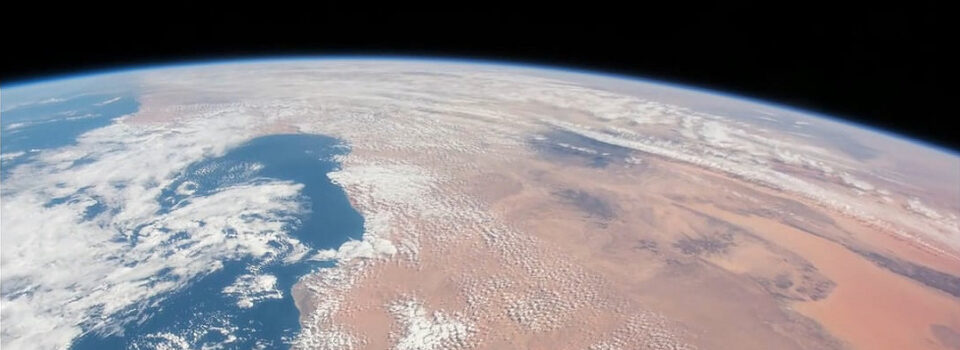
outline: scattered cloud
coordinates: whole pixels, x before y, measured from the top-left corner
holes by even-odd
[[[421,301],[413,299],[407,299],[398,301],[389,306],[389,310],[401,325],[402,332],[395,346],[395,350],[423,350],[446,349],[457,349],[464,348],[473,330],[469,324],[463,321],[439,311],[435,311],[431,314],[427,312]]]
[[[83,134],[73,146],[32,152],[33,161],[11,169],[3,184],[0,309],[4,348],[54,349],[68,346],[73,339],[88,331],[108,333],[143,314],[170,294],[221,268],[224,261],[253,258],[258,261],[339,260],[343,266],[323,270],[304,283],[313,292],[330,297],[315,306],[295,344],[305,347],[349,348],[357,342],[344,328],[312,326],[332,317],[340,304],[335,292],[350,287],[357,273],[352,267],[371,259],[417,253],[417,227],[409,222],[411,212],[430,220],[432,230],[454,237],[458,228],[444,226],[449,215],[478,215],[460,207],[472,203],[432,201],[443,175],[412,164],[348,155],[341,170],[328,174],[331,180],[349,190],[365,217],[365,235],[335,250],[313,251],[286,233],[304,211],[299,184],[280,180],[232,185],[201,197],[187,181],[173,190],[188,199],[170,210],[156,200],[190,163],[217,156],[283,122],[302,131],[334,135],[370,152],[415,151],[443,152],[447,166],[476,170],[454,162],[459,155],[485,151],[490,145],[523,147],[525,137],[555,127],[601,142],[703,167],[776,189],[794,192],[828,207],[867,220],[892,220],[891,226],[915,232],[943,231],[957,235],[956,217],[946,217],[916,199],[904,203],[897,193],[876,193],[890,201],[859,199],[854,192],[877,188],[874,178],[851,170],[859,163],[816,145],[819,136],[807,133],[802,140],[724,116],[541,76],[507,72],[494,67],[401,62],[288,62],[281,64],[207,66],[144,72],[142,91],[165,101],[209,99],[209,103],[146,106],[157,123],[132,123],[125,116],[109,126]],[[441,348],[470,336],[468,323],[444,313],[429,313],[421,302],[410,298],[389,306],[403,327],[398,348]],[[222,291],[244,307],[278,294],[273,276],[250,272]],[[156,333],[147,347],[181,348],[194,342],[184,334]],[[448,72],[427,76],[407,73],[427,70]],[[0,156],[5,161],[21,156],[13,153]],[[503,157],[522,157],[521,150]],[[396,231],[405,235],[394,243]]]
[[[3,270],[0,316],[4,322],[3,348],[55,349],[65,347],[84,332],[110,333],[158,305],[165,295],[188,286],[198,278],[219,270],[225,261],[244,259],[267,261],[308,250],[287,232],[305,212],[299,193],[303,185],[285,181],[264,181],[227,187],[206,196],[194,196],[177,207],[163,212],[157,198],[187,165],[208,157],[216,156],[254,136],[253,127],[268,120],[236,111],[226,116],[206,116],[173,126],[138,125],[121,122],[83,134],[73,146],[37,152],[35,160],[12,169],[3,185],[1,266]],[[271,295],[260,289],[270,277],[257,277],[244,299]],[[243,280],[237,287],[226,292],[243,294]],[[96,216],[89,216],[92,207],[103,207]],[[75,165],[76,158],[90,161]]]
[[[223,294],[237,298],[237,306],[241,308],[250,308],[254,306],[256,302],[266,299],[282,299],[283,293],[278,289],[276,276],[265,274],[245,274],[238,277],[234,283],[224,288],[222,292]]]

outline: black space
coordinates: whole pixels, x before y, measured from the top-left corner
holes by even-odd
[[[377,54],[462,57],[556,65],[641,76],[735,93],[811,110],[886,129],[957,150],[960,140],[950,126],[954,113],[946,111],[945,54],[955,42],[949,40],[945,25],[951,19],[944,3],[914,1],[883,7],[867,2],[861,6],[761,5],[732,5],[728,3],[609,7],[595,2],[580,2],[562,8],[476,3],[436,6],[400,4],[385,7],[373,3],[300,5],[264,2],[236,2],[219,6],[187,2],[111,5],[37,3],[33,9],[11,10],[3,13],[3,49],[2,82],[6,82],[150,63],[284,55]]]

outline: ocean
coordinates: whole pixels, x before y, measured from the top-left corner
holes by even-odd
[[[332,266],[331,262],[304,261],[288,264],[278,261],[264,263],[258,260],[225,261],[223,269],[197,280],[186,289],[164,299],[160,307],[130,323],[118,334],[104,337],[95,333],[88,333],[73,344],[73,349],[150,348],[161,343],[171,343],[164,335],[174,335],[195,345],[206,345],[215,348],[217,343],[229,348],[285,348],[300,330],[298,314],[290,289],[303,276],[317,269]],[[335,249],[348,240],[362,238],[363,218],[350,204],[344,191],[324,175],[340,166],[332,157],[349,151],[339,140],[325,136],[295,134],[266,136],[254,139],[218,158],[208,159],[190,166],[158,199],[167,211],[187,196],[176,190],[188,183],[193,196],[202,196],[224,187],[260,181],[283,180],[304,184],[301,194],[310,211],[290,225],[291,234],[309,247],[316,249]],[[222,292],[243,275],[274,275],[279,296],[271,295],[256,301],[249,309],[238,306],[236,297]]]
[[[224,267],[211,274],[198,277],[181,290],[143,303],[160,302],[141,313],[121,313],[126,320],[120,329],[92,331],[85,325],[85,333],[73,342],[71,349],[155,348],[165,346],[200,348],[286,348],[299,331],[299,314],[292,297],[291,288],[302,276],[322,268],[330,267],[335,263],[304,260],[284,264],[282,257],[265,259],[261,257],[222,262]],[[188,167],[155,199],[162,205],[160,214],[196,197],[206,195],[231,186],[273,181],[288,181],[303,184],[299,199],[307,210],[286,224],[287,232],[311,249],[335,249],[348,240],[362,238],[364,219],[351,205],[343,189],[332,183],[326,174],[339,168],[335,157],[350,151],[339,139],[318,135],[288,134],[264,136],[251,140],[219,157],[203,160]],[[109,125],[118,117],[135,112],[140,107],[134,95],[99,95],[93,94],[61,99],[52,99],[48,102],[9,109],[4,112],[0,128],[2,160],[2,178],[6,178],[13,167],[30,161],[35,152],[71,145],[84,132]],[[90,219],[108,208],[99,204],[89,207],[85,219]],[[241,302],[246,293],[252,293],[246,305]],[[48,205],[55,205],[66,199],[52,199]],[[135,233],[129,243],[137,244]],[[270,288],[256,290],[264,285]]]

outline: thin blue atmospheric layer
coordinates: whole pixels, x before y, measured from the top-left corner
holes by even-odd
[[[74,144],[79,136],[88,131],[109,125],[116,118],[136,112],[139,108],[139,104],[134,96],[128,95],[122,96],[96,94],[80,96],[61,100],[50,100],[55,102],[38,103],[14,108],[3,112],[0,121],[0,153],[5,156],[0,159],[2,170],[0,177],[5,179],[11,169],[30,161],[35,153],[41,150],[56,148]]]
[[[299,316],[290,291],[299,278],[320,268],[333,266],[328,262],[305,261],[285,265],[281,262],[266,263],[252,259],[237,261],[224,261],[224,268],[194,282],[185,289],[164,298],[156,309],[150,311],[140,321],[127,323],[122,333],[105,337],[95,333],[87,333],[73,344],[72,349],[154,348],[167,340],[161,335],[172,334],[182,337],[194,347],[219,344],[226,348],[285,348],[300,330]],[[363,218],[351,205],[344,191],[325,175],[340,166],[332,157],[350,151],[336,139],[318,135],[265,135],[250,141],[220,157],[199,162],[187,168],[173,184],[166,188],[158,199],[165,210],[170,210],[196,196],[204,196],[228,186],[274,180],[292,181],[304,185],[301,194],[310,211],[295,222],[288,223],[292,235],[310,248],[321,249],[335,248],[348,240],[362,238]],[[249,308],[239,308],[236,297],[222,293],[224,288],[234,283],[239,276],[251,273],[251,268],[262,274],[277,276],[277,287],[282,293],[281,299],[262,299]]]

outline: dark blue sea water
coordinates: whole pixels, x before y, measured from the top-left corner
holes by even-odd
[[[294,236],[310,247],[319,249],[336,248],[347,240],[362,238],[363,218],[351,206],[343,190],[329,181],[325,174],[340,166],[331,157],[348,151],[337,139],[316,135],[276,135],[257,138],[218,158],[205,160],[189,167],[158,199],[167,211],[190,197],[175,191],[189,181],[193,196],[203,196],[226,186],[276,179],[293,181],[304,185],[302,195],[311,210],[296,222],[290,224]],[[302,276],[330,263],[303,262],[286,265],[279,262],[260,267],[258,272],[275,275],[284,298],[261,300],[251,308],[239,308],[236,298],[220,292],[242,275],[249,273],[248,268],[259,263],[252,260],[226,262],[222,270],[198,280],[185,290],[168,297],[141,323],[129,323],[121,336],[101,336],[90,332],[74,343],[73,349],[93,349],[126,348],[136,345],[152,347],[148,335],[163,332],[175,334],[192,334],[194,345],[217,343],[227,341],[226,348],[253,348],[259,346],[284,349],[299,330],[298,313],[291,296],[291,286]],[[216,327],[236,328],[221,334]],[[261,164],[257,171],[249,171],[253,163]],[[227,333],[236,336],[236,340],[229,340]]]
[[[107,336],[90,331],[74,342],[72,349],[153,348],[164,340],[151,335],[169,333],[183,337],[195,348],[220,344],[225,348],[285,348],[299,330],[298,312],[292,300],[291,287],[301,276],[333,264],[321,262],[303,262],[285,265],[280,262],[265,263],[251,260],[225,261],[223,269],[191,282],[187,288],[172,295],[163,296],[159,304],[123,327],[122,332]],[[285,180],[303,184],[302,199],[310,210],[288,224],[291,234],[307,246],[317,249],[335,248],[347,240],[362,238],[363,218],[351,206],[343,190],[330,182],[325,174],[340,167],[332,157],[350,151],[336,139],[317,135],[274,135],[255,139],[230,151],[222,157],[204,160],[190,166],[157,199],[164,212],[183,204],[193,196],[204,196],[228,186],[276,180]],[[0,178],[5,179],[12,168],[31,161],[37,151],[71,145],[84,132],[109,125],[115,118],[138,111],[139,106],[134,95],[94,94],[55,99],[45,103],[14,107],[3,112],[0,121],[0,152],[6,155],[23,152],[19,157],[3,159]],[[255,265],[258,273],[276,276],[278,289],[284,294],[281,299],[262,299],[249,308],[238,307],[236,296],[223,294],[223,289],[236,281],[238,276],[249,274]],[[86,215],[89,219],[108,208],[99,204],[89,207]],[[48,205],[56,205],[70,198],[52,198]],[[176,192],[178,188],[192,190],[191,195]],[[5,100],[8,105],[17,101]],[[251,164],[261,165],[252,169]]]
[[[82,133],[108,125],[116,118],[138,111],[139,105],[134,96],[93,94],[68,98],[61,101],[30,105],[15,108],[2,112],[0,120],[0,153],[9,154],[25,152],[23,156],[2,161],[0,175],[4,179],[11,169],[18,165],[30,161],[33,154],[39,150],[61,147],[73,144]]]

